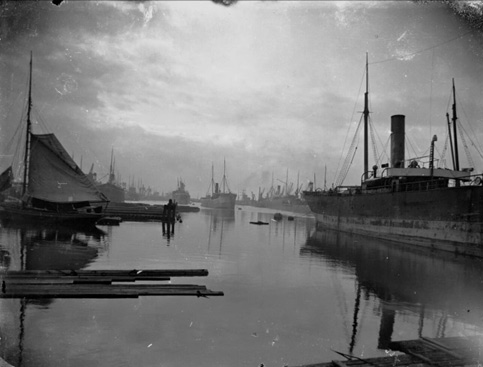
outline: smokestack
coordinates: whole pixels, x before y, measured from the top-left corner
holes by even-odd
[[[398,168],[404,168],[405,142],[405,115],[392,115],[391,118],[391,167]]]

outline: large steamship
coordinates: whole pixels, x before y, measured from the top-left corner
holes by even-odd
[[[405,160],[405,115],[395,115],[391,117],[391,152],[390,163],[379,170],[375,165],[372,170],[368,170],[368,83],[366,82],[365,104],[363,113],[364,121],[364,169],[360,186],[339,186],[327,191],[305,191],[304,196],[317,221],[318,227],[365,235],[473,256],[483,257],[483,187],[481,183],[481,175],[472,175],[469,169],[460,169],[458,161],[455,88],[453,82],[453,140],[449,132],[454,165],[453,169],[436,168],[434,156],[434,145],[437,138],[433,137],[430,147],[429,161],[422,164],[417,159]],[[366,62],[366,79],[368,71]]]

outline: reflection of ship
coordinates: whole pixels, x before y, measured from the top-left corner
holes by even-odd
[[[331,230],[317,230],[308,239],[300,251],[301,256],[322,259],[345,269],[356,276],[358,295],[361,290],[364,300],[373,295],[381,301],[381,322],[379,332],[378,349],[385,349],[390,344],[393,331],[398,331],[398,315],[404,315],[410,312],[419,318],[418,336],[435,337],[451,336],[448,330],[452,324],[453,333],[457,332],[456,323],[460,323],[463,328],[480,327],[483,313],[483,294],[481,290],[481,267],[478,261],[467,258],[456,258],[443,252],[435,253],[425,249],[418,249],[412,246],[393,246],[390,242]],[[359,322],[358,315],[354,315],[354,323]]]
[[[0,215],[11,220],[42,221],[49,221],[59,223],[93,224],[102,217],[103,204],[107,204],[107,199],[77,165],[65,150],[54,134],[36,134],[32,133],[31,111],[32,107],[32,59],[30,65],[30,78],[27,109],[27,121],[25,147],[25,155],[23,161],[23,181],[21,199],[1,203],[0,210]],[[1,176],[4,189],[8,187],[14,171],[11,165]]]
[[[79,229],[80,228],[59,225],[54,228],[40,224],[33,224],[13,223],[9,221],[2,221],[0,228],[3,236],[8,239],[9,247],[5,247],[5,251],[10,252],[9,260],[10,264],[3,264],[7,270],[21,270],[80,269],[86,266],[97,257],[98,247],[106,233],[95,226]]]
[[[59,269],[69,271],[75,271],[86,267],[98,257],[98,250],[105,233],[94,227],[92,229],[79,231],[68,227],[58,226],[54,229],[40,225],[27,225],[1,222],[0,235],[2,239],[0,265],[1,271],[14,270],[44,270]],[[55,299],[49,298],[35,299],[23,298],[18,300],[8,300],[8,302],[0,302],[0,312],[2,324],[2,333],[1,356],[13,365],[22,367],[26,353],[24,349],[25,329],[25,320],[29,310],[40,307],[45,308],[49,307]],[[18,334],[18,338],[13,337]]]
[[[305,191],[304,196],[320,226],[387,239],[399,242],[409,241],[413,244],[470,255],[483,256],[483,189],[481,176],[470,176],[471,169],[459,169],[456,129],[457,124],[455,91],[453,82],[453,137],[449,136],[454,167],[450,169],[436,168],[434,154],[435,135],[431,142],[428,162],[424,162],[420,158],[405,160],[405,148],[404,115],[396,115],[391,117],[391,163],[382,165],[384,169],[379,173],[376,165],[371,172],[368,168],[368,89],[366,84],[364,115],[364,170],[361,186],[341,186],[342,179],[337,183],[337,187],[328,191]],[[351,150],[343,170],[346,174],[355,150]],[[448,124],[450,119],[447,114]]]
[[[183,181],[180,178],[178,181],[177,189],[172,192],[172,197],[173,201],[179,204],[190,204],[190,196],[189,192],[185,189],[185,185]]]
[[[211,189],[211,194],[209,194],[205,197],[201,198],[201,206],[207,208],[232,209],[234,209],[235,205],[236,198],[236,194],[230,192],[227,181],[225,173],[225,162],[224,165],[224,171],[222,183],[222,191],[219,187],[219,184],[214,182],[213,166],[212,169],[212,177],[208,193]]]
[[[224,230],[230,231],[235,221],[235,211],[230,209],[216,209],[208,211],[203,211],[205,220],[206,219],[207,221],[209,216],[209,225],[208,246],[207,250],[210,251],[211,244],[212,240],[212,236],[216,236],[219,231],[219,247],[218,251],[220,256],[222,252],[223,240]]]

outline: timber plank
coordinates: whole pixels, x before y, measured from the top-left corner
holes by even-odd
[[[109,277],[99,276],[63,276],[61,277],[53,275],[51,276],[32,277],[22,276],[10,276],[4,277],[4,281],[11,283],[62,283],[83,282],[87,283],[92,282],[124,282],[147,281],[167,281],[171,280],[171,277],[161,276],[149,276],[145,277],[127,276],[113,276]]]
[[[140,281],[170,281],[172,276],[182,277],[195,276],[207,276],[209,272],[205,269],[134,269],[130,270],[104,269],[102,270],[43,270],[9,271],[2,274],[2,290],[0,298],[127,298],[143,296],[174,295],[186,295],[202,297],[211,296],[224,296],[223,292],[207,290],[206,286],[190,284],[161,284],[157,283],[131,284],[125,283]]]
[[[204,269],[142,269],[122,270],[114,269],[92,270],[71,270],[67,269],[65,270],[36,270],[14,271],[8,271],[4,273],[4,277],[14,276],[19,277],[30,277],[34,276],[38,277],[59,276],[135,276],[140,278],[144,277],[169,276],[177,277],[198,276],[208,276],[208,270]]]
[[[207,290],[206,286],[182,284],[178,285],[159,285],[155,284],[133,285],[116,285],[94,284],[56,284],[55,286],[26,284],[26,285],[15,284],[9,285],[7,284],[4,292],[0,293],[0,298],[98,298],[126,298],[144,296],[179,295],[187,295],[203,297],[206,296],[222,296],[223,292]]]

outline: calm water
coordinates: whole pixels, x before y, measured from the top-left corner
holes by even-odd
[[[382,356],[392,353],[387,347],[388,341],[418,338],[483,334],[483,268],[480,261],[444,256],[334,232],[316,232],[313,218],[299,217],[290,222],[285,215],[279,223],[272,220],[274,213],[267,210],[244,207],[233,212],[206,210],[183,214],[183,223],[177,225],[171,239],[163,235],[160,223],[126,222],[117,227],[99,227],[104,232],[86,233],[5,227],[0,228],[0,265],[5,269],[197,269],[209,269],[209,277],[173,278],[173,282],[206,285],[209,289],[223,291],[226,296],[209,298],[181,297],[142,297],[138,299],[82,299],[18,300],[0,299],[0,355],[14,366],[260,366],[290,366],[342,359],[335,351],[366,357]],[[268,221],[270,225],[256,226],[249,221]]]

